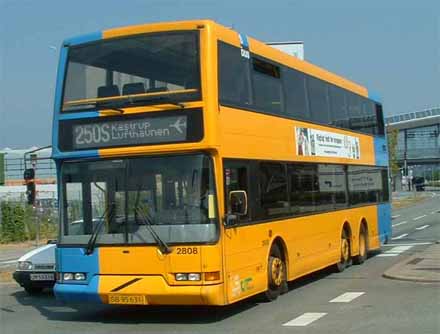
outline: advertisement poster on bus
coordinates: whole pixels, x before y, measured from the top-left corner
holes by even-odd
[[[358,160],[360,159],[360,147],[359,138],[347,135],[340,134],[332,132],[300,127],[295,127],[296,143],[296,153],[300,156],[314,156],[329,157],[346,158]]]
[[[348,179],[349,191],[354,192],[379,191],[383,188],[382,183],[382,175],[380,169],[367,169],[362,166],[350,166],[348,173]]]

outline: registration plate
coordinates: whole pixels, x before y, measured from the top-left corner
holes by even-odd
[[[55,278],[54,274],[50,273],[51,274],[45,273],[41,273],[43,274],[30,274],[30,280],[35,281],[51,281],[55,280]]]
[[[136,295],[116,294],[112,294],[114,295],[109,295],[109,304],[119,304],[140,305],[147,305],[148,303],[146,297],[143,295]]]

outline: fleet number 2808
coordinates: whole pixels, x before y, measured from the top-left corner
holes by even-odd
[[[177,247],[176,252],[179,255],[187,255],[198,254],[198,248],[196,247]]]

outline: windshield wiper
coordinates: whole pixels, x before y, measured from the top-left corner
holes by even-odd
[[[109,221],[111,221],[114,211],[114,203],[111,203],[110,205],[106,207],[103,214],[99,219],[99,221],[89,240],[85,251],[86,255],[91,255],[93,252],[96,244],[97,238],[105,222],[105,216],[108,214]],[[92,220],[92,227],[93,225],[93,218]]]
[[[142,211],[137,205],[134,210],[139,214],[148,230],[157,244],[162,254],[168,254],[172,252],[171,248],[170,248],[166,242],[161,239],[152,226],[152,218],[147,215],[149,214],[142,212]]]
[[[82,106],[89,105],[97,107],[104,106],[108,108],[122,113],[121,107],[122,107],[127,103],[130,105],[134,105],[138,102],[148,102],[158,100],[166,100],[163,102],[178,106],[183,109],[186,106],[172,97],[176,95],[197,93],[198,89],[185,89],[169,91],[154,92],[116,96],[103,97],[84,99],[70,101],[63,103],[63,110]],[[116,106],[112,108],[112,106],[115,102]]]

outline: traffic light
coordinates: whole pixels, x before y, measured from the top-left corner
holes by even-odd
[[[36,189],[35,182],[34,177],[35,179],[35,171],[33,168],[29,168],[24,171],[24,175],[23,175],[26,185],[26,190],[27,200],[28,204],[34,205],[35,201]]]
[[[33,180],[35,176],[35,170],[33,168],[29,168],[24,171],[24,175],[23,176],[25,181]]]

